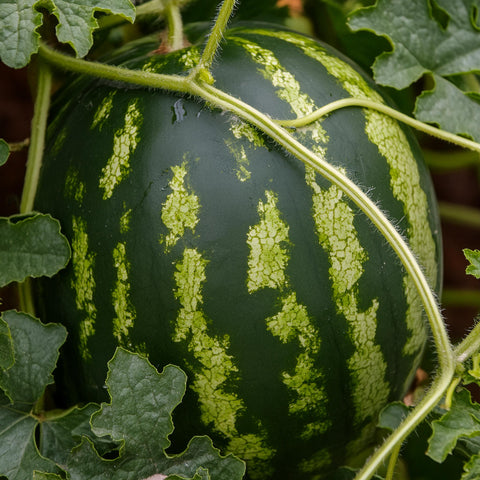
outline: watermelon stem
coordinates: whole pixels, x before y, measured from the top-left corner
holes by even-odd
[[[293,120],[277,120],[277,123],[285,127],[289,127],[300,128],[314,122],[322,117],[339,109],[352,106],[368,108],[381,112],[419,131],[423,132],[440,139],[457,145],[461,147],[480,152],[480,144],[466,138],[440,129],[415,119],[381,103],[372,100],[356,98],[344,98],[330,103],[316,110],[310,114]]]

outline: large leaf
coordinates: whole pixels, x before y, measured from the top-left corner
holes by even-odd
[[[43,456],[53,460],[60,465],[66,465],[68,461],[72,449],[80,443],[83,437],[87,437],[95,444],[95,448],[103,454],[107,453],[116,447],[110,437],[97,438],[92,432],[90,422],[92,414],[98,411],[99,405],[91,403],[83,407],[75,407],[66,412],[60,411],[47,412],[42,420],[41,426],[38,437],[39,449]]]
[[[52,382],[52,372],[55,367],[58,356],[58,349],[67,337],[64,327],[52,324],[48,325],[43,325],[37,320],[25,314],[12,311],[8,311],[3,313],[3,318],[8,325],[11,335],[14,358],[14,364],[6,370],[0,368],[0,388],[4,390],[12,403],[6,404],[2,400],[0,408],[0,475],[5,475],[11,480],[20,480],[31,478],[34,470],[54,473],[60,471],[55,463],[41,455],[36,445],[35,436],[38,421],[32,414],[33,405],[39,400],[48,384]]]
[[[467,390],[463,389],[453,396],[452,404],[450,410],[439,419],[432,422],[432,428],[433,432],[429,442],[429,447],[427,453],[431,458],[438,462],[443,462],[447,456],[451,453],[459,441],[480,436],[480,404],[476,403],[472,403],[470,394]]]
[[[420,120],[437,123],[443,128],[455,133],[468,135],[480,141],[480,106],[472,96],[452,82],[452,76],[480,71],[480,31],[476,22],[479,0],[410,0],[406,9],[404,0],[379,0],[375,6],[363,9],[354,14],[349,23],[352,29],[357,30],[366,29],[389,39],[393,47],[390,52],[385,52],[378,57],[373,67],[375,78],[378,83],[400,89],[406,88],[425,74],[432,74],[435,88],[418,99],[416,115]]]
[[[0,287],[14,281],[22,282],[26,277],[52,276],[67,264],[70,257],[70,248],[66,239],[60,232],[59,222],[48,215],[37,214],[20,220],[5,218],[0,218]]]
[[[44,325],[29,315],[11,310],[3,313],[3,319],[9,327],[13,344],[14,362],[10,368],[0,370],[0,386],[6,393],[13,403],[32,406],[42,395],[47,385],[53,382],[52,372],[55,367],[59,354],[58,350],[66,338],[66,331],[63,326],[55,324]]]
[[[102,409],[92,417],[92,429],[98,436],[109,435],[115,440],[121,442],[120,455],[117,460],[105,460],[98,455],[90,441],[86,440],[75,450],[68,464],[67,469],[72,480],[105,480],[113,478],[117,480],[130,479],[144,479],[157,474],[188,479],[204,479],[233,480],[242,478],[244,471],[244,464],[233,456],[222,457],[212,446],[210,439],[203,437],[194,437],[183,454],[176,456],[167,456],[164,451],[170,444],[168,437],[173,430],[171,413],[181,400],[185,391],[186,378],[184,373],[175,366],[167,366],[160,375],[152,365],[140,356],[118,349],[110,364],[107,382],[111,398],[111,404],[102,404]]]
[[[29,63],[31,55],[38,50],[39,42],[39,35],[38,30],[42,23],[43,17],[40,8],[49,10],[57,19],[58,23],[56,28],[57,36],[60,41],[71,45],[79,57],[86,55],[93,43],[92,33],[98,25],[94,15],[98,11],[121,15],[132,22],[135,16],[135,8],[129,0],[104,0],[100,2],[92,0],[1,0],[0,5],[0,59],[9,66],[15,68],[20,68]]]

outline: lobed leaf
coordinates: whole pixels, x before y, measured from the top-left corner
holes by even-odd
[[[438,123],[442,128],[480,140],[480,107],[476,101],[452,82],[452,76],[480,71],[480,30],[476,22],[476,13],[479,5],[479,0],[411,0],[407,9],[403,0],[379,0],[375,6],[359,10],[350,20],[349,25],[354,30],[368,30],[389,39],[393,47],[391,51],[385,52],[378,56],[373,66],[375,79],[378,83],[400,89],[404,89],[426,74],[433,74],[435,89],[419,98],[417,106],[417,115],[420,120]]]
[[[245,469],[244,464],[233,456],[221,457],[213,447],[210,439],[206,437],[196,437],[192,439],[185,452],[176,456],[167,456],[164,451],[170,444],[168,437],[173,430],[171,414],[185,393],[186,376],[179,368],[168,365],[160,375],[146,359],[118,348],[109,365],[107,384],[111,398],[111,404],[102,404],[102,409],[92,416],[92,429],[97,436],[109,435],[115,440],[121,442],[118,460],[105,460],[98,455],[91,440],[84,438],[81,444],[73,452],[67,466],[67,470],[72,480],[80,480],[86,478],[93,480],[108,480],[114,475],[116,479],[146,479],[155,475],[162,475],[169,478],[227,480],[241,479]]]
[[[477,250],[464,249],[463,252],[466,258],[470,263],[466,269],[466,273],[474,276],[475,278],[480,279],[480,250],[476,249]]]
[[[59,353],[59,349],[66,339],[66,331],[63,326],[56,324],[43,324],[38,320],[26,314],[10,310],[3,313],[3,320],[8,324],[11,334],[15,362],[8,370],[0,370],[0,386],[6,393],[12,403],[31,406],[41,397],[47,385],[53,382],[52,373],[56,365]]]
[[[427,455],[438,463],[442,463],[453,450],[460,439],[479,436],[480,434],[480,404],[476,403],[472,403],[470,394],[467,390],[463,389],[453,397],[451,409],[439,419],[432,422],[432,427],[433,433],[429,440],[429,446],[427,451]]]
[[[37,52],[40,38],[38,31],[43,21],[43,16],[39,9],[45,9],[55,16],[58,21],[56,31],[59,40],[72,46],[78,57],[82,57],[87,54],[93,43],[93,31],[99,26],[94,13],[100,11],[119,15],[132,22],[135,17],[135,8],[129,0],[105,0],[98,2],[91,0],[5,0],[0,3],[0,59],[7,65],[13,68],[20,68],[25,66],[29,63],[31,55]]]
[[[425,91],[418,97],[416,106],[415,115],[419,120],[428,123],[438,124],[445,130],[456,133],[464,134],[480,142],[480,104],[474,97],[466,94],[451,82],[437,75],[433,75],[433,79],[435,83],[435,88],[429,91]]]
[[[90,403],[83,407],[75,407],[66,412],[49,412],[46,417],[42,422],[39,432],[38,440],[40,447],[40,451],[43,456],[53,460],[60,465],[66,465],[72,449],[78,445],[83,437],[89,438],[97,450],[104,454],[112,451],[115,447],[110,437],[97,438],[92,432],[90,423],[91,417],[100,407],[96,404]]]
[[[35,442],[35,432],[37,425],[37,421],[27,412],[23,412],[14,405],[8,406],[0,407],[0,475],[5,475],[10,480],[23,480],[32,477],[33,470],[39,470],[52,473],[59,472],[59,468],[52,461],[47,459],[40,455]]]
[[[124,441],[126,453],[133,451],[143,451],[143,454],[153,458],[157,452],[161,452],[169,446],[168,436],[173,432],[173,423],[171,417],[171,412],[180,402],[185,392],[186,376],[178,367],[167,366],[161,375],[145,358],[132,354],[122,349],[118,349],[109,365],[109,370],[106,382],[111,398],[110,405],[102,404],[102,409],[92,419],[93,431],[99,436],[110,434],[115,441]]]
[[[465,464],[464,469],[464,473],[460,480],[478,480],[480,477],[480,454],[472,456],[469,461]]]
[[[14,281],[22,282],[28,276],[36,277],[45,275],[50,277],[66,266],[70,257],[70,249],[67,239],[61,234],[59,222],[48,215],[37,214],[18,220],[14,218],[0,218],[0,287]]]
[[[32,477],[32,472],[36,470],[52,473],[59,472],[59,469],[53,461],[42,456],[37,447],[35,438],[38,421],[31,413],[33,406],[44,392],[46,385],[52,382],[52,372],[55,367],[59,348],[66,338],[65,328],[56,324],[44,325],[29,315],[12,311],[3,312],[2,321],[8,325],[11,337],[14,362],[8,369],[0,369],[0,386],[6,393],[10,402],[5,402],[5,397],[0,404],[0,475],[5,475],[11,480],[21,480]]]

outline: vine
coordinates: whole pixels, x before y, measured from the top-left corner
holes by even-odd
[[[22,199],[21,211],[25,213],[32,209],[41,161],[51,80],[50,66],[84,74],[195,96],[203,100],[213,107],[233,113],[257,128],[290,153],[342,190],[368,217],[389,243],[413,280],[421,298],[431,327],[439,362],[439,370],[427,393],[410,414],[374,453],[357,475],[356,480],[367,480],[372,477],[380,465],[390,457],[387,478],[392,478],[401,443],[442,399],[447,394],[455,388],[457,380],[453,380],[459,364],[476,353],[480,346],[480,326],[476,326],[467,338],[454,350],[450,343],[437,302],[420,267],[410,249],[400,234],[383,213],[365,193],[344,174],[308,149],[292,136],[289,129],[302,127],[341,108],[358,107],[378,110],[421,131],[480,153],[480,144],[420,122],[384,105],[369,100],[355,99],[345,99],[333,102],[307,116],[294,120],[273,120],[252,106],[216,88],[211,72],[212,64],[220,46],[223,35],[236,4],[236,0],[225,0],[222,4],[198,64],[187,76],[154,74],[73,58],[58,52],[43,44],[38,49],[38,90],[32,127],[32,135],[25,186]],[[163,8],[171,31],[170,42],[172,48],[178,48],[183,40],[178,9],[170,2]],[[24,303],[27,309],[31,308],[26,293]]]

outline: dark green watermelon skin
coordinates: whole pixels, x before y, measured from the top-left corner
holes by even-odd
[[[70,332],[56,377],[59,396],[64,403],[105,400],[106,365],[117,345],[146,354],[157,368],[176,363],[188,373],[190,388],[174,416],[173,448],[180,451],[194,434],[209,434],[217,446],[246,458],[251,479],[320,479],[373,442],[375,417],[386,402],[402,398],[420,360],[426,336],[426,325],[417,295],[409,289],[405,271],[386,242],[361,212],[319,176],[306,175],[305,165],[228,113],[215,110],[196,99],[82,78],[60,92],[53,109],[35,209],[58,217],[74,251],[71,264],[56,277],[37,282],[38,310],[43,319],[64,322]],[[364,188],[410,242],[437,293],[442,271],[439,225],[432,185],[412,133],[394,123],[374,125],[378,118],[356,108],[337,111],[309,130],[301,129],[291,134],[333,163]],[[274,118],[294,118],[301,112],[349,96],[348,89],[358,85],[363,95],[376,95],[373,84],[330,48],[298,34],[245,27],[229,30],[213,70],[216,86]],[[143,41],[118,56],[129,68],[147,68],[164,73],[186,73],[198,51],[197,46],[161,57],[149,54],[157,47],[154,41]],[[354,267],[341,260],[337,232],[345,232],[345,252],[358,256]],[[258,259],[251,251],[263,225],[263,234],[273,238]],[[314,188],[321,197],[330,207],[320,215],[315,213]],[[119,176],[106,182],[106,167],[115,156]],[[390,166],[388,156],[402,151],[399,169]],[[386,143],[379,146],[366,133],[371,126]],[[165,220],[177,204],[176,228]],[[314,57],[316,51],[327,57],[327,68]],[[340,65],[345,75],[339,79],[330,73]],[[270,253],[267,275],[261,263]],[[392,190],[392,171],[400,196]],[[187,212],[178,215],[179,198]],[[113,326],[121,316],[123,327]],[[394,133],[381,134],[388,126]]]

